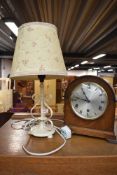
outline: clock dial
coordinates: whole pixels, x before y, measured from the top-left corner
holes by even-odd
[[[84,119],[92,120],[93,119],[99,118],[105,111],[108,103],[108,99],[106,91],[100,86],[96,83],[90,82],[84,82],[86,83],[82,83],[74,88],[71,94],[71,99],[70,97],[71,103],[72,108],[75,113],[75,114]]]

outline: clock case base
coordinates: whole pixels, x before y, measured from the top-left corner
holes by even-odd
[[[72,126],[69,125],[69,126],[71,129],[73,134],[86,135],[94,137],[97,137],[107,139],[109,141],[108,139],[116,140],[116,135],[115,137],[114,132],[105,131],[92,129],[86,128],[84,128]]]
[[[95,76],[87,75],[89,76],[83,76],[78,78],[69,84],[68,88],[66,89],[65,98],[64,103],[65,101],[64,109],[64,113],[65,123],[71,128],[73,133],[81,135],[84,135],[96,137],[108,139],[116,139],[115,133],[114,132],[115,114],[115,96],[114,92],[112,88],[106,81],[99,77]],[[107,108],[102,116],[101,115],[98,119],[90,120],[82,119],[81,117],[76,115],[72,109],[70,101],[70,97],[72,92],[75,87],[81,83],[85,83],[86,82],[93,82],[98,84],[104,88],[107,93],[108,97],[108,104]]]

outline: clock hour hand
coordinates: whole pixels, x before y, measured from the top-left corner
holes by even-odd
[[[83,93],[87,101],[90,102],[90,101],[86,95],[85,90],[84,92],[83,87],[81,87]]]
[[[81,98],[77,96],[76,96],[71,99],[73,100],[77,99],[82,100],[88,102],[89,102],[89,100]]]

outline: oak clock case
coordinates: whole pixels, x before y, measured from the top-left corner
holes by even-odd
[[[70,126],[73,132],[73,133],[91,136],[109,139],[114,139],[116,138],[114,132],[115,112],[115,96],[114,92],[112,88],[106,81],[99,77],[95,76],[87,75],[88,76],[83,76],[79,77],[70,83],[67,88],[65,94],[65,100],[64,98],[65,103],[64,107],[65,119],[66,124]]]

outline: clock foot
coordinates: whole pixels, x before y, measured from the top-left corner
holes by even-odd
[[[114,139],[106,139],[107,141],[113,144],[117,144],[117,137]]]

